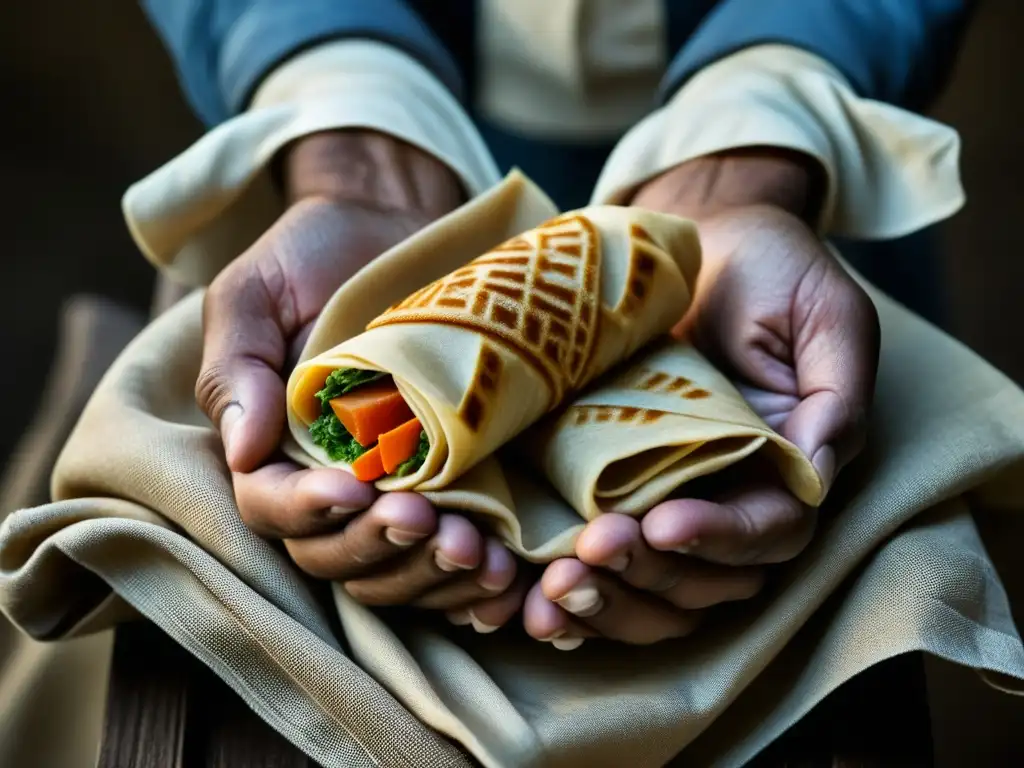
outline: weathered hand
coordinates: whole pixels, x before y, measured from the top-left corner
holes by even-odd
[[[786,154],[754,151],[701,159],[679,166],[646,184],[636,194],[633,204],[693,218],[699,225],[705,258],[693,306],[680,327],[717,366],[733,377],[754,409],[773,427],[806,452],[828,487],[839,470],[861,450],[878,360],[879,331],[876,311],[869,299],[804,221],[814,215],[813,169],[806,160]],[[802,504],[756,461],[748,461],[720,476],[682,490],[688,496],[657,505],[639,521],[607,514],[591,523],[578,541],[576,558],[553,563],[526,600],[527,631],[541,639],[560,638],[557,644],[573,646],[583,637],[600,636],[641,644],[686,634],[696,625],[696,609],[755,595],[763,581],[762,566],[794,558],[811,541],[816,513]]]
[[[272,227],[213,281],[205,298],[203,362],[196,389],[198,403],[220,430],[241,516],[260,535],[282,539],[298,566],[314,576],[342,581],[357,599],[374,604],[406,603],[439,609],[463,609],[485,598],[478,620],[499,625],[518,609],[522,596],[504,595],[515,576],[516,562],[500,543],[486,539],[462,516],[438,514],[424,498],[414,494],[378,495],[371,485],[360,483],[349,473],[332,469],[303,469],[275,455],[285,422],[285,379],[315,319],[337,287],[373,258],[460,204],[463,195],[459,182],[448,168],[422,151],[385,135],[360,130],[311,135],[297,142],[282,155],[280,167],[289,208]]]

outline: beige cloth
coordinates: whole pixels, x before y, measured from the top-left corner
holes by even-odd
[[[112,631],[102,631],[62,643],[44,643],[34,640],[0,616],[0,766],[31,766],[35,768],[94,768],[99,749],[109,671]],[[18,509],[45,503],[49,498],[49,477],[58,454],[97,382],[124,345],[141,329],[144,319],[105,300],[84,296],[69,301],[62,315],[56,356],[36,417],[10,458],[0,485],[0,519]],[[105,586],[93,576],[90,583]]]
[[[883,341],[877,400],[866,454],[844,474],[822,510],[820,535],[763,597],[724,616],[722,624],[692,639],[641,650],[593,643],[567,655],[510,631],[481,637],[432,617],[383,617],[334,592],[344,637],[337,640],[301,577],[276,548],[249,533],[238,517],[218,437],[194,405],[193,388],[200,360],[201,294],[190,296],[133,341],[101,382],[61,456],[52,485],[56,502],[13,513],[0,526],[0,607],[20,628],[37,637],[72,637],[103,630],[135,608],[204,661],[276,729],[325,766],[433,766],[466,764],[461,754],[431,729],[452,737],[487,766],[658,766],[682,750],[687,765],[740,765],[848,677],[894,654],[920,649],[1001,676],[1006,685],[1024,678],[1024,650],[1011,618],[1006,593],[968,515],[974,496],[1009,513],[1024,509],[1024,393],[970,352],[873,291],[881,317]],[[82,575],[89,570],[111,586],[110,594],[98,593]]]
[[[254,242],[283,210],[283,201],[268,169],[272,158],[285,146],[301,136],[341,127],[372,129],[395,136],[434,155],[453,170],[471,197],[484,191],[499,179],[499,171],[480,135],[453,95],[418,61],[398,49],[368,40],[345,40],[299,54],[264,79],[253,100],[253,109],[212,129],[181,154],[126,190],[122,204],[126,221],[138,247],[148,259],[179,283],[194,286],[207,283],[223,266]]]
[[[808,52],[782,45],[762,45],[737,52],[702,69],[663,106],[633,126],[621,139],[607,161],[595,188],[591,202],[616,203],[638,184],[686,160],[739,147],[767,146],[793,149],[817,159],[826,174],[827,188],[818,229],[828,235],[881,240],[903,236],[950,216],[965,203],[958,170],[960,142],[955,129],[888,104],[859,97],[834,66]]]

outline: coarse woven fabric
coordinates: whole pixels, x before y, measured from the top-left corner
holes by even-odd
[[[200,362],[202,292],[197,292],[150,325],[130,344],[101,381],[57,463],[52,503],[12,512],[0,528],[0,606],[12,622],[34,638],[55,640],[99,632],[139,611],[207,664],[274,727],[324,766],[444,766],[472,764],[462,748],[486,766],[659,766],[681,753],[687,765],[741,765],[845,680],[885,658],[919,649],[997,676],[1007,689],[1024,680],[1024,653],[999,571],[980,540],[970,512],[1018,520],[1024,501],[1024,393],[969,351],[869,287],[880,314],[884,341],[867,451],[844,474],[821,510],[821,529],[808,551],[787,567],[763,597],[725,614],[716,626],[689,640],[643,649],[591,643],[568,655],[510,631],[481,637],[431,617],[398,622],[357,605],[338,588],[333,596],[344,636],[338,639],[303,578],[277,549],[250,533],[240,521],[218,437],[194,405],[193,388]],[[99,591],[90,572],[110,587]]]

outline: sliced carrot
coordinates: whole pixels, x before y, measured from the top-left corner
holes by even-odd
[[[378,445],[380,449],[384,469],[387,474],[393,474],[399,465],[411,458],[418,450],[422,427],[418,419],[413,418],[392,430],[380,435]]]
[[[331,407],[342,424],[361,446],[366,447],[374,444],[380,435],[390,431],[414,416],[392,380],[383,380],[362,387],[329,401]]]
[[[381,451],[378,445],[359,456],[351,465],[351,469],[358,480],[362,482],[372,482],[382,477],[386,474],[381,457]]]

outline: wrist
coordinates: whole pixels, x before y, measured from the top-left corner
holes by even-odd
[[[322,197],[338,203],[349,203],[386,211],[421,214],[432,220],[450,212],[465,200],[465,192],[455,173],[442,162],[419,148],[381,132],[363,129],[342,129],[312,134],[298,139],[282,149],[277,158],[277,174],[288,205],[309,197]]]
[[[825,174],[818,162],[806,154],[783,149],[765,147],[736,149],[692,159],[672,168],[640,186],[631,200],[631,204],[672,213],[700,222],[717,217],[731,210],[765,206],[780,209],[813,225],[819,216],[825,190]]]

